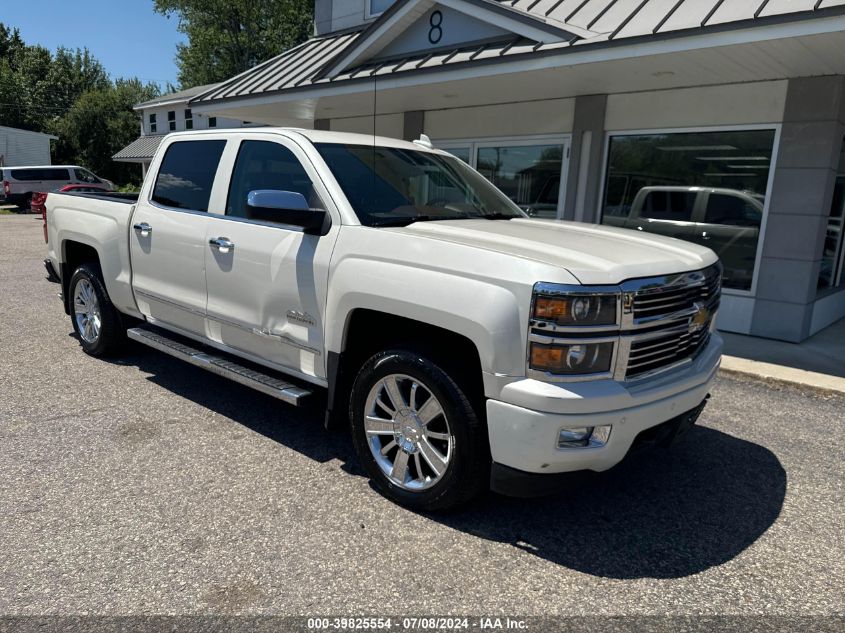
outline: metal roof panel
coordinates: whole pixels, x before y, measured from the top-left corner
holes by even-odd
[[[718,4],[706,23],[708,25],[713,25],[752,19],[755,17],[755,13],[765,4],[765,0],[722,0],[721,4]]]
[[[764,17],[804,11],[812,11],[818,0],[770,0],[760,13],[760,17]]]
[[[152,159],[165,135],[146,135],[138,138],[112,156],[113,160],[131,160]]]
[[[659,32],[663,33],[676,30],[695,28],[700,28],[703,22],[719,4],[721,0],[685,0],[666,21],[660,28]]]

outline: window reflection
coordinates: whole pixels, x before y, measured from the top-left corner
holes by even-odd
[[[774,130],[637,135],[611,137],[602,219],[605,224],[661,234],[701,244],[715,250],[724,265],[724,287],[746,290],[751,288],[774,143]]]
[[[563,150],[563,145],[537,145],[490,147],[479,147],[477,151],[477,170],[501,190],[522,209],[532,216],[547,218],[557,218]]]

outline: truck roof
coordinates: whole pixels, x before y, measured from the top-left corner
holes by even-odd
[[[265,134],[269,133],[296,134],[303,136],[313,143],[340,143],[358,145],[373,145],[427,151],[427,147],[413,142],[384,136],[346,132],[317,130],[289,127],[269,127],[260,127],[216,129],[175,132],[168,134],[166,138],[195,137],[207,135],[222,136],[237,136],[261,133]]]

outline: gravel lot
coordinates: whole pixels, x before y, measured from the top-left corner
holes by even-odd
[[[347,435],[323,432],[319,415],[300,411],[150,350],[135,346],[121,362],[103,362],[83,355],[41,264],[45,251],[39,218],[14,215],[0,219],[0,613],[16,615],[194,613],[313,614],[842,614],[845,601],[845,547],[843,477],[845,399],[734,378],[720,378],[700,424],[675,450],[651,453],[631,461],[572,494],[528,502],[491,496],[463,513],[445,517],[422,516],[397,507],[374,493],[357,465]]]

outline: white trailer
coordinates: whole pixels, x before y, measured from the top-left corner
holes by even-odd
[[[25,165],[50,165],[50,140],[57,140],[56,136],[20,129],[0,126],[0,167],[9,167]]]

